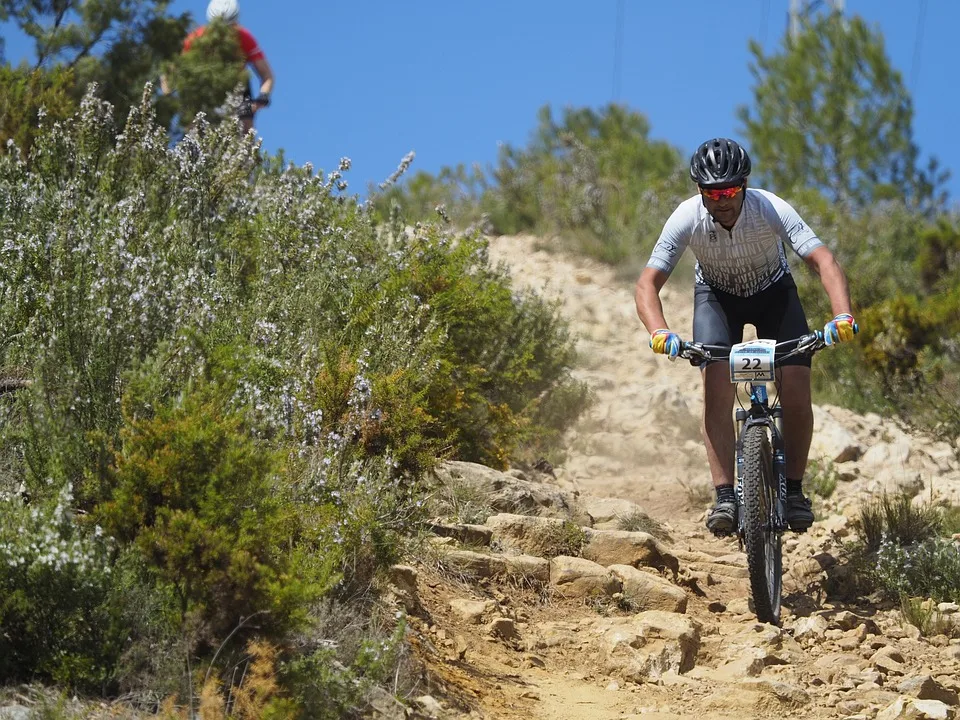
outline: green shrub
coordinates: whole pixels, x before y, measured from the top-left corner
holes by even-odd
[[[100,690],[108,684],[124,635],[115,622],[115,608],[110,605],[111,571],[108,541],[98,528],[78,526],[72,514],[72,497],[67,488],[54,501],[25,505],[18,495],[0,497],[0,627],[0,682],[10,683],[38,678],[88,690]]]
[[[909,546],[900,546],[896,542],[884,541],[877,551],[871,573],[875,584],[890,598],[915,597],[933,598],[937,602],[960,602],[960,551],[954,543],[934,538]]]
[[[938,511],[935,507],[926,505],[914,505],[910,496],[904,493],[892,494],[885,493],[879,497],[869,501],[861,506],[855,524],[867,551],[872,552],[877,551],[885,540],[897,546],[912,546],[937,537],[940,529],[940,519]]]
[[[389,682],[395,692],[404,692],[410,679],[404,671],[407,660],[403,642],[407,625],[401,621],[390,626],[367,618],[368,613],[356,607],[337,605],[327,605],[320,608],[316,628],[317,637],[323,639],[283,666],[281,674],[284,684],[299,709],[297,717],[324,720],[366,717],[379,686]]]
[[[0,110],[0,148],[6,148],[8,141],[12,141],[25,158],[43,127],[68,118],[74,113],[76,107],[71,95],[73,84],[73,71],[57,67],[51,70],[33,69],[23,66],[15,68],[5,64],[0,66],[0,97],[5,98]]]
[[[296,523],[275,492],[277,460],[267,448],[258,446],[241,416],[228,410],[229,386],[197,384],[176,401],[155,407],[152,418],[128,418],[110,480],[112,498],[97,509],[107,531],[121,542],[136,544],[160,580],[176,590],[183,618],[189,613],[201,614],[216,637],[224,637],[244,619],[258,613],[268,613],[260,627],[288,628],[307,604],[321,596],[331,578],[295,574],[288,554],[297,547],[284,547],[298,540]]]
[[[954,625],[950,618],[940,614],[937,610],[936,605],[932,600],[919,597],[911,597],[903,596],[900,601],[901,607],[901,615],[904,621],[918,628],[922,636],[927,637],[938,635],[945,635],[949,637],[955,633]]]

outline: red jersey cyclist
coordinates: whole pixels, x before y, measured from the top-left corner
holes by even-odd
[[[252,34],[238,23],[240,13],[238,0],[211,0],[207,9],[207,19],[211,22],[220,19],[232,25],[236,30],[245,65],[251,65],[260,81],[259,94],[253,98],[249,84],[244,94],[244,100],[238,114],[244,134],[253,128],[253,115],[259,110],[268,106],[274,83],[274,75],[263,51]],[[189,50],[193,42],[203,35],[207,26],[201,26],[188,35],[184,41],[183,48],[184,52]],[[165,93],[170,91],[163,79],[162,88]]]

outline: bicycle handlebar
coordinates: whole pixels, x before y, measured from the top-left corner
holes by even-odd
[[[774,365],[779,366],[786,360],[795,356],[805,354],[811,355],[826,347],[822,331],[815,331],[799,338],[777,343],[775,347],[776,354]],[[729,359],[731,348],[727,346],[709,345],[693,342],[683,342],[679,356],[690,361],[691,365],[698,366],[711,363],[725,361]]]

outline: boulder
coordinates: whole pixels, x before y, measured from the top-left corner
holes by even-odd
[[[484,615],[491,613],[496,609],[496,603],[492,600],[480,601],[465,599],[457,599],[450,601],[449,606],[455,615],[468,624],[480,624]]]
[[[441,554],[440,563],[446,569],[472,579],[489,578],[503,573],[505,565],[502,557],[465,550],[447,550]]]
[[[440,537],[450,537],[462,544],[478,547],[485,547],[490,545],[492,530],[488,527],[482,525],[430,523],[429,530]]]
[[[927,700],[905,697],[899,697],[893,703],[882,710],[876,715],[876,720],[948,720],[952,715],[950,709],[945,703],[935,700]]]
[[[550,562],[544,558],[527,555],[508,555],[502,557],[503,572],[505,576],[530,582],[543,583],[548,583],[550,579]]]
[[[583,550],[583,557],[605,566],[617,564],[638,567],[644,566],[662,570],[669,570],[675,579],[679,571],[679,562],[676,556],[669,552],[664,545],[648,533],[610,530],[594,530],[585,528],[586,544]]]
[[[619,618],[599,623],[595,631],[598,635],[604,673],[616,675],[632,682],[642,682],[656,679],[666,673],[686,673],[694,668],[700,646],[701,625],[685,615],[658,611],[648,611],[629,618]]]
[[[623,596],[630,601],[636,609],[641,611],[652,610],[661,610],[669,612],[682,613],[686,612],[687,604],[687,595],[683,590],[661,577],[628,565],[612,565],[608,568],[621,583]]]
[[[641,507],[635,503],[627,500],[612,498],[600,498],[587,496],[581,499],[582,507],[591,518],[593,527],[599,529],[619,529],[619,522],[624,518],[628,518],[642,512]]]
[[[582,558],[559,556],[552,559],[550,563],[550,583],[562,596],[570,598],[586,598],[600,596],[611,596],[621,590],[621,584],[611,571],[601,565]]]
[[[937,700],[951,706],[956,706],[958,702],[958,693],[954,690],[946,688],[929,675],[922,675],[905,678],[896,688],[900,693],[914,698],[926,700]]]
[[[434,472],[438,483],[447,486],[465,484],[484,496],[492,509],[498,512],[561,518],[573,518],[577,511],[574,497],[551,484],[523,480],[480,464],[457,461],[442,462]]]
[[[580,552],[583,544],[583,531],[571,523],[560,519],[510,514],[497,514],[488,518],[486,524],[492,531],[492,545],[502,552],[515,552],[548,558],[558,555],[572,555]]]

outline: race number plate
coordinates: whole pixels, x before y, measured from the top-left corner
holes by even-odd
[[[734,345],[731,349],[730,356],[730,378],[732,383],[774,381],[775,377],[774,372],[775,340],[755,340]]]

